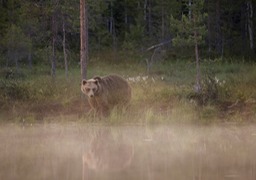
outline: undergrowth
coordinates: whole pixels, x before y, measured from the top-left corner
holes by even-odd
[[[69,76],[66,80],[63,70],[58,71],[56,79],[52,79],[47,72],[44,67],[35,67],[38,71],[34,71],[20,70],[25,75],[21,78],[3,76],[0,80],[0,107],[3,114],[0,119],[11,121],[26,122],[49,121],[53,120],[68,121],[73,120],[89,122],[126,123],[140,123],[145,124],[183,122],[184,123],[201,123],[206,124],[216,122],[227,122],[231,121],[240,122],[255,121],[256,117],[255,111],[256,107],[256,70],[255,65],[247,64],[204,61],[201,66],[202,80],[202,94],[195,94],[193,88],[195,80],[195,64],[190,61],[186,62],[166,62],[153,66],[149,74],[146,73],[145,65],[138,62],[129,62],[128,58],[125,63],[115,63],[111,66],[104,62],[96,60],[92,62],[88,72],[89,78],[95,75],[105,75],[113,73],[119,74],[127,79],[132,88],[132,100],[129,108],[120,112],[116,109],[112,111],[111,115],[103,120],[100,118],[92,118],[87,115],[89,108],[85,98],[80,91],[80,71],[79,67],[70,68]]]

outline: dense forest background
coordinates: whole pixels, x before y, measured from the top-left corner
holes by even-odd
[[[256,58],[255,44],[256,4],[254,0],[124,0],[0,0],[0,106],[2,119],[6,120],[11,119],[20,122],[32,122],[44,119],[53,115],[71,115],[78,119],[83,118],[83,112],[89,112],[89,106],[81,96],[80,83],[81,79],[116,73],[127,79],[133,88],[132,109],[126,116],[113,113],[109,121],[157,122],[161,121],[206,122],[232,121],[243,122],[255,122],[256,116],[255,70]],[[81,33],[81,22],[88,22],[88,31]],[[84,42],[90,53],[81,53],[82,42]],[[87,12],[84,21],[81,15],[83,9]],[[88,36],[88,46],[82,39]],[[81,1],[86,5],[82,8]],[[87,58],[83,61],[82,54]],[[93,119],[86,117],[89,122]]]
[[[31,67],[35,64],[51,63],[52,67],[67,64],[75,64],[79,63],[80,38],[79,23],[79,0],[0,0],[0,62],[2,67],[18,67],[25,64]],[[173,41],[178,35],[182,37],[185,32],[178,32],[177,24],[173,23],[173,19],[182,20],[183,15],[191,19],[191,10],[189,7],[193,5],[193,0],[95,0],[88,0],[89,44],[89,50],[90,54],[112,50],[110,51],[117,52],[122,51],[127,52],[142,53],[153,45],[161,43],[166,44],[162,48],[167,55],[173,57],[186,57],[193,56],[194,47],[184,43],[174,44]],[[252,58],[255,54],[255,40],[254,36],[256,19],[255,16],[255,0],[204,0],[200,12],[205,14],[202,24],[205,28],[205,32],[201,36],[202,41],[199,45],[201,56],[206,58],[235,57],[233,56],[243,57],[244,61],[253,61]]]

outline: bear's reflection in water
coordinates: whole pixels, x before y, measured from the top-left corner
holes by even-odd
[[[24,127],[13,125],[0,126],[0,180],[46,180],[50,179],[73,180],[87,179],[92,180],[153,180],[157,179],[164,180],[188,180],[192,179],[213,180],[224,180],[228,179],[245,180],[256,180],[256,125],[250,125],[239,126],[235,125],[210,126],[174,125],[156,126],[132,125],[117,126],[75,123],[69,124],[43,124]]]
[[[134,156],[134,147],[132,143],[125,142],[123,135],[112,132],[110,129],[105,129],[105,128],[97,131],[95,135],[91,141],[89,150],[84,154],[82,158],[83,162],[83,180],[90,179],[89,175],[89,171],[108,173],[109,172],[119,172],[129,167],[131,163]]]

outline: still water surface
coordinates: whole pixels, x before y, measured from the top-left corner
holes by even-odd
[[[49,180],[53,179],[70,180],[95,180],[93,179],[102,180],[172,180],[223,180],[229,179],[242,180],[256,180],[256,125],[240,126],[227,125],[219,126],[185,126],[179,125],[157,126],[108,126],[77,124],[49,124],[45,125],[36,125],[23,127],[15,125],[0,125],[0,180]]]

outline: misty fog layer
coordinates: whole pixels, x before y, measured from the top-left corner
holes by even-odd
[[[66,180],[85,179],[102,179],[106,180],[133,179],[140,179],[152,180],[156,179],[167,180],[173,179],[177,180],[200,179],[204,180],[237,179],[256,180],[256,126],[180,126],[176,125],[162,126],[97,126],[81,124],[66,124],[62,125],[56,124],[47,125],[36,125],[23,127],[15,125],[4,125],[0,126],[0,179],[7,180],[19,179],[20,180],[30,180],[35,179],[39,180],[58,179]]]

